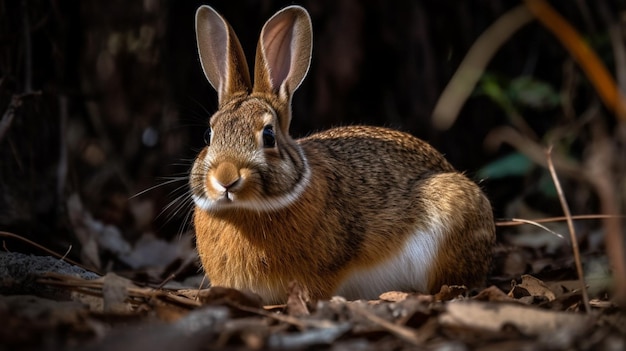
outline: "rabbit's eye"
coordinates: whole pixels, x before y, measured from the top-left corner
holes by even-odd
[[[270,148],[274,147],[276,142],[275,137],[275,133],[272,125],[269,125],[264,127],[262,135],[264,147],[266,148]]]
[[[204,134],[204,140],[207,146],[210,145],[211,137],[212,133],[211,128],[207,128],[207,129]]]

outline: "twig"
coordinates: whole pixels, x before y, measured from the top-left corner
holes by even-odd
[[[520,223],[533,225],[545,230],[554,235],[562,239],[564,239],[564,237],[560,234],[535,221],[522,219],[520,219],[514,218],[510,220],[513,222],[518,222]]]
[[[618,277],[626,277],[626,253],[624,249],[624,233],[622,223],[624,222],[614,218],[604,220],[606,250],[614,273],[613,300],[623,308],[626,308],[626,281]],[[599,2],[599,12],[605,22],[610,24],[608,32],[612,44],[616,75],[619,89],[623,95],[626,93],[626,48],[624,44],[624,36],[622,32],[621,22],[615,18],[605,2]],[[602,205],[603,211],[615,213],[619,210],[618,200],[615,195],[615,176],[610,177],[610,173],[604,173],[604,171],[611,168],[604,165],[601,169],[595,168],[593,172],[602,174],[597,174],[593,177]],[[606,158],[607,150],[597,150],[596,153],[601,152]],[[616,160],[615,151],[611,151],[612,160]],[[619,132],[614,135],[619,138]],[[621,140],[624,141],[623,133]],[[620,139],[615,140],[619,142]]]
[[[83,265],[68,258],[39,244],[17,234],[12,233],[4,231],[0,231],[0,237],[7,237],[16,239],[22,241],[39,249],[47,253],[52,256],[71,264],[82,268],[88,271],[92,271],[93,272],[101,275],[97,270],[83,266]]]
[[[496,226],[504,227],[505,226],[517,226],[526,224],[545,223],[560,222],[568,219],[564,216],[560,216],[558,217],[554,217],[538,219],[533,219],[531,220],[514,218],[500,219],[496,220]],[[597,219],[622,218],[626,218],[626,215],[619,215],[597,214],[591,214],[589,215],[574,215],[570,217],[574,220],[592,220]]]
[[[176,277],[176,274],[171,274],[163,280],[157,287],[157,289],[163,289],[166,284],[170,282],[170,281]]]
[[[578,277],[580,282],[584,306],[587,313],[591,311],[589,303],[589,299],[586,286],[584,279],[584,274],[582,266],[578,244],[574,226],[570,211],[553,164],[551,155],[552,151],[552,146],[550,146],[546,152],[546,156],[549,169],[564,213],[566,217],[571,239],[571,243],[575,261]]]
[[[608,134],[605,126],[599,120],[592,125],[591,132],[593,141],[589,148],[588,156],[585,161],[585,174],[594,187],[600,201],[600,208],[603,213],[612,214],[622,213],[618,197],[620,193],[617,179],[623,179],[623,172],[617,164],[623,160],[622,154],[617,151],[615,145],[619,140],[612,140]],[[607,254],[613,274],[613,294],[612,298],[617,304],[626,309],[626,262],[626,251],[624,245],[624,233],[622,217],[612,216],[603,219],[603,227],[605,234],[605,245]],[[615,175],[615,171],[620,172]]]
[[[310,327],[315,328],[330,328],[335,327],[336,323],[326,320],[309,319],[297,318],[289,315],[273,313],[259,308],[251,307],[240,304],[235,303],[231,303],[232,306],[242,311],[252,313],[269,318],[292,325],[298,328],[303,330]]]
[[[42,284],[66,288],[78,292],[92,296],[103,298],[104,279],[102,278],[91,280],[87,280],[80,278],[52,272],[43,274],[37,281]],[[126,286],[127,301],[131,303],[137,303],[137,299],[142,299],[147,300],[155,298],[166,303],[175,303],[190,308],[196,308],[202,304],[189,297],[179,295],[174,291],[166,289],[157,289],[149,287]]]
[[[466,100],[467,100],[490,60],[501,46],[517,31],[533,19],[532,15],[524,5],[519,5],[503,15],[496,21],[475,41],[441,95],[433,111],[433,122],[435,127],[442,130],[448,129],[453,124]]]
[[[403,340],[411,344],[418,346],[424,343],[424,337],[417,334],[416,330],[400,325],[395,324],[384,319],[378,316],[371,312],[357,306],[349,305],[347,306],[354,312],[366,318],[370,321],[376,324]]]
[[[200,290],[201,290],[203,285],[206,280],[207,277],[206,274],[203,274],[202,277],[202,279],[198,287],[197,292],[197,293],[194,300],[197,301],[199,301]]]
[[[71,251],[73,247],[71,244],[68,247],[68,248],[63,256],[59,258],[59,259],[63,261],[67,260],[67,257]]]

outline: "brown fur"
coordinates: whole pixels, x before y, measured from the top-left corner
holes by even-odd
[[[329,298],[351,274],[390,261],[402,250],[412,235],[431,235],[438,238],[439,247],[426,279],[428,290],[435,291],[443,284],[478,284],[484,279],[490,260],[490,253],[494,238],[494,225],[489,202],[475,184],[458,172],[430,145],[408,134],[383,128],[359,126],[332,129],[295,141],[287,134],[291,118],[290,103],[292,94],[304,77],[310,57],[310,21],[305,11],[298,7],[287,8],[270,19],[263,29],[257,52],[254,89],[250,87],[245,75],[238,72],[245,60],[235,35],[225,21],[210,8],[202,7],[197,14],[198,40],[215,40],[206,33],[221,33],[222,42],[199,45],[205,74],[218,92],[221,108],[210,120],[213,135],[210,145],[199,154],[190,175],[190,186],[196,205],[194,216],[198,251],[204,268],[212,283],[257,292],[268,303],[282,302],[288,283],[297,279],[314,298]],[[275,126],[276,147],[264,147],[260,135],[267,125]],[[236,56],[230,60],[236,64],[219,65],[204,60],[226,54]],[[201,21],[211,21],[210,30],[205,28]],[[296,191],[302,182],[309,184],[300,192]],[[402,282],[411,289],[416,282]],[[224,205],[214,205],[213,201],[221,201]]]

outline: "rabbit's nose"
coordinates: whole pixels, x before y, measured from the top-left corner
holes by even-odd
[[[238,169],[235,165],[229,162],[222,162],[217,168],[214,173],[213,177],[216,184],[223,188],[223,190],[229,190],[229,191],[239,183],[241,179]]]

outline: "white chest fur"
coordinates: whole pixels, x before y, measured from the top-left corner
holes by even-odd
[[[417,232],[408,238],[403,250],[395,256],[376,266],[354,272],[340,287],[335,293],[348,299],[377,299],[381,293],[394,290],[403,291],[413,291],[428,292],[428,275],[434,261],[440,245],[441,233],[432,232]]]

